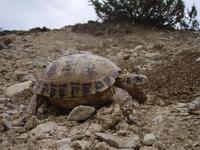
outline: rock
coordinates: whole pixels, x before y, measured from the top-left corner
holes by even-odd
[[[0,117],[4,118],[8,118],[12,117],[8,114],[4,112],[0,114]]]
[[[23,113],[23,112],[26,108],[26,106],[22,104],[20,104],[19,107],[19,113]]]
[[[200,57],[195,60],[195,61],[199,62],[200,61]]]
[[[132,51],[138,51],[143,49],[145,48],[141,45],[139,45],[135,47]]]
[[[58,146],[57,149],[58,150],[75,150],[67,144],[63,144],[65,145]]]
[[[143,143],[148,146],[150,146],[156,142],[157,141],[155,135],[152,133],[147,133],[149,134],[145,134],[143,139]]]
[[[129,126],[127,122],[123,120],[121,121],[116,125],[116,129],[119,130],[127,130]]]
[[[156,60],[160,58],[161,56],[162,55],[158,52],[153,53],[147,52],[145,53],[145,57],[150,58],[148,59]]]
[[[6,88],[5,86],[0,86],[0,92],[1,94],[3,90],[3,92],[4,92]],[[4,69],[0,71],[1,74],[2,72],[3,70],[3,72],[8,70]],[[3,94],[0,96],[2,97],[3,95]]]
[[[28,74],[24,76],[23,77],[21,80],[22,81],[35,81],[37,79],[32,75],[34,74],[29,73],[31,74]]]
[[[8,48],[4,42],[2,41],[0,41],[0,50]]]
[[[32,66],[38,68],[36,67],[43,69],[49,64],[50,64],[52,60],[48,61],[49,62],[45,62],[42,60],[33,60],[32,62]]]
[[[28,134],[26,133],[24,133],[14,138],[14,142],[18,144],[21,143],[25,143],[26,142],[28,138]]]
[[[72,128],[69,133],[68,135],[71,139],[73,141],[80,140],[84,138],[85,136],[85,134],[84,134],[79,130],[75,128]]]
[[[15,126],[11,129],[15,132],[13,133],[19,133],[21,134],[27,131],[26,130],[24,127],[15,127]]]
[[[200,96],[199,96],[197,97],[192,101],[188,103],[178,103],[176,107],[175,108],[180,112],[183,114],[190,114],[188,113],[198,115],[200,114]]]
[[[90,150],[90,147],[91,143],[87,141],[81,140],[83,141],[75,141],[71,143],[71,147],[73,147],[75,149],[80,150],[78,149],[85,150]]]
[[[13,39],[8,37],[6,37],[3,42],[4,42],[5,45],[8,46],[12,43],[13,43]]]
[[[127,60],[132,56],[129,54],[124,54],[123,56],[123,60]]]
[[[156,43],[154,46],[153,44],[153,48],[161,51],[163,50],[165,44],[161,42]]]
[[[7,109],[8,111],[8,107],[5,106],[5,104],[1,104],[0,102],[0,113],[5,112]]]
[[[95,110],[95,108],[90,106],[85,106],[81,105],[77,107],[76,107],[72,110],[68,116],[68,120],[73,121],[84,121],[86,120],[94,114]]]
[[[8,102],[7,105],[8,108],[9,106],[9,109],[13,109],[17,110],[18,109],[18,105],[14,104],[10,102]]]
[[[5,141],[1,142],[0,148],[5,147],[7,150],[8,148],[11,144],[12,143],[8,140],[3,140]]]
[[[127,60],[132,56],[129,54],[127,54],[123,52],[118,52],[116,56],[114,56],[118,58],[117,59]]]
[[[24,76],[29,73],[26,71],[17,70],[15,71],[14,72],[14,73],[16,77],[17,80],[20,81],[21,81],[21,80],[23,77]]]
[[[5,128],[1,122],[0,123],[0,133],[3,133],[5,130]]]
[[[130,131],[124,130],[119,130],[114,134],[117,134],[119,136],[128,136],[130,133]]]
[[[145,147],[141,147],[140,150],[158,150],[158,149],[154,147],[144,146]]]
[[[56,145],[70,144],[71,142],[71,138],[63,138],[65,139],[58,140],[56,141]]]
[[[160,150],[166,150],[167,149],[165,145],[165,143],[164,145],[161,141],[157,141],[157,142],[153,144],[153,146]]]
[[[5,112],[10,115],[14,115],[19,111],[15,109],[12,110],[9,110]]]
[[[102,131],[102,127],[100,125],[96,123],[92,123],[89,127],[88,130],[92,132],[101,132]]]
[[[103,129],[111,129],[116,126],[118,122],[120,122],[122,119],[123,118],[121,114],[117,115],[113,114],[114,115],[104,115],[100,117],[100,121],[101,119]]]
[[[10,98],[2,97],[0,97],[0,102],[1,104],[6,103],[10,100]]]
[[[100,142],[95,145],[95,150],[118,150],[118,149],[111,147],[107,144],[104,142]]]
[[[18,83],[10,86],[6,89],[5,93],[6,97],[12,97],[17,94],[24,91],[24,90],[29,89],[32,84],[32,81],[25,81],[27,82]]]
[[[52,121],[51,121],[44,123],[37,126],[36,128],[32,129],[30,133],[31,133],[31,135],[38,137],[39,137],[45,134],[52,134],[57,128],[58,127],[56,123]]]
[[[76,128],[72,128],[69,133],[68,136],[72,136],[80,134],[82,134],[82,132]]]
[[[105,133],[95,133],[95,134],[100,140],[104,141],[109,144],[109,145],[115,147],[115,148],[119,148],[123,149],[121,148],[133,149],[138,147],[140,143],[140,140],[138,135],[134,135],[127,137],[121,137],[115,136],[111,134]]]
[[[8,130],[12,129],[12,126],[10,122],[4,118],[5,119],[1,119],[1,124],[6,128],[4,129]]]
[[[198,98],[195,98],[195,100],[191,102],[190,102],[187,104],[185,109],[187,113],[188,112],[194,114],[195,114],[199,115],[200,113],[200,97],[196,97]]]
[[[11,38],[7,37],[1,37],[0,40],[0,50],[3,49],[9,48],[8,47],[13,41]]]
[[[74,149],[70,147],[69,144],[71,143],[71,139],[70,138],[66,138],[61,140],[56,141],[56,145],[58,150],[72,150]]]
[[[71,135],[70,137],[72,141],[80,140],[84,138],[85,136],[85,134],[79,133],[80,134]]]

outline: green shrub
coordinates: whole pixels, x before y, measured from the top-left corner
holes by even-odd
[[[190,29],[197,29],[199,25],[198,21],[196,19],[197,14],[197,10],[195,6],[193,5],[191,9],[191,11],[186,11],[185,5],[183,1],[184,0],[90,0],[91,4],[93,5],[98,16],[101,19],[105,22],[115,22],[126,21],[145,24],[154,26],[165,27],[173,28]]]

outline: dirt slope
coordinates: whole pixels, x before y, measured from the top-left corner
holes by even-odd
[[[120,137],[127,137],[133,134],[139,136],[141,142],[136,149],[141,149],[145,145],[142,141],[145,133],[154,133],[157,139],[151,147],[161,150],[200,150],[200,115],[186,114],[181,108],[186,103],[191,102],[200,95],[200,33],[188,31],[172,31],[141,26],[131,26],[124,24],[101,24],[89,23],[89,24],[66,27],[61,29],[42,32],[32,31],[24,34],[12,33],[0,37],[0,39],[9,39],[12,41],[7,46],[0,50],[0,119],[6,119],[12,126],[9,130],[4,128],[5,124],[0,126],[0,149],[59,149],[58,141],[67,138],[71,138],[72,142],[67,144],[74,149],[115,149],[106,142],[102,142],[95,136],[94,131],[111,133]],[[122,117],[116,123],[112,116],[114,109],[112,105],[102,108],[90,119],[82,123],[75,122],[67,120],[67,114],[58,112],[58,108],[50,108],[54,106],[48,105],[40,109],[37,117],[40,121],[33,120],[31,127],[20,127],[14,125],[21,113],[27,105],[32,95],[31,88],[24,91],[10,98],[5,98],[5,89],[11,85],[33,79],[38,76],[42,69],[55,59],[67,54],[71,51],[87,51],[104,56],[114,61],[122,68],[131,72],[143,73],[149,77],[149,84],[144,87],[144,90],[147,95],[147,101],[137,110],[138,114],[135,118],[136,123],[132,124],[127,124]],[[49,121],[53,121],[58,127],[50,134],[45,134],[38,138],[31,135],[31,129],[37,127],[35,126]],[[103,126],[106,124],[110,126]]]

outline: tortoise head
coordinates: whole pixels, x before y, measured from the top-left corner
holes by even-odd
[[[129,87],[129,88],[133,87],[137,87],[145,85],[147,83],[148,79],[145,75],[130,73],[125,73],[127,74],[123,74],[119,75],[117,82],[118,85],[122,85],[124,87]]]
[[[144,84],[145,86],[148,82],[148,78],[145,75],[129,73],[125,73],[127,74],[123,74],[119,75],[119,76],[116,81],[116,86],[120,87],[120,88],[124,89],[129,92],[130,95],[140,103],[144,103],[146,99],[146,95],[143,90]]]

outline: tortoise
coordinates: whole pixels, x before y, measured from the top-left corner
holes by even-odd
[[[31,116],[37,113],[38,108],[45,100],[49,100],[56,105],[64,108],[70,110],[80,105],[86,105],[99,106],[103,105],[108,102],[115,102],[115,104],[119,104],[121,109],[124,114],[131,111],[139,103],[136,103],[135,99],[140,102],[145,99],[145,95],[141,88],[147,80],[147,76],[138,74],[133,74],[128,72],[124,72],[114,63],[108,59],[98,55],[88,53],[82,54],[74,54],[62,57],[56,60],[45,68],[41,75],[37,80],[33,88],[34,94],[27,108],[26,113],[24,113],[23,118],[24,121]]]

